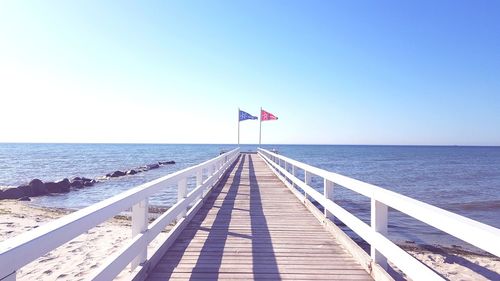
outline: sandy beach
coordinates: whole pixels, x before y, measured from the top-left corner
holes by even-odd
[[[130,237],[130,220],[125,217],[116,217],[90,230],[58,248],[41,257],[19,270],[17,276],[18,280],[83,280],[89,277],[93,270],[101,265],[106,258],[117,251]],[[406,250],[429,266],[435,269],[446,278],[450,280],[500,280],[500,259],[489,255],[469,252],[458,249],[450,249],[434,247],[422,247],[415,245],[402,245]],[[68,213],[68,210],[40,208],[32,206],[25,202],[4,200],[0,202],[0,242],[23,232],[28,231],[50,221],[54,220]],[[128,273],[125,269],[117,278],[117,280],[127,280]],[[154,248],[157,244],[153,243],[149,248]]]
[[[41,257],[20,269],[17,274],[17,280],[84,280],[88,278],[94,269],[99,267],[107,258],[118,250],[131,237],[131,221],[125,217],[115,217],[99,225]],[[23,232],[28,231],[48,222],[61,217],[70,212],[66,210],[40,208],[32,206],[24,202],[5,200],[0,202],[0,242]],[[128,272],[126,268],[115,280],[127,280]],[[154,248],[157,244],[153,242],[149,248]]]
[[[487,253],[481,254],[476,253],[460,249],[438,247],[436,246],[419,246],[399,245],[417,259],[421,261],[429,267],[434,269],[444,277],[449,280],[500,280],[500,259]]]

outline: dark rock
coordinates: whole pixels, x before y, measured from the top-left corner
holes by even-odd
[[[57,183],[53,182],[47,182],[46,181],[45,186],[47,189],[49,193],[59,193],[59,185]]]
[[[56,182],[49,182],[45,183],[46,189],[47,187],[48,192],[53,193],[65,193],[70,191],[71,182],[67,179],[63,179],[63,180]]]
[[[116,171],[112,173],[105,175],[108,177],[120,177],[126,175],[126,173],[122,171]]]
[[[70,181],[68,180],[70,179],[65,178],[62,180],[55,183],[59,184],[65,191],[67,188],[68,192],[71,185]]]
[[[25,195],[28,196],[39,196],[47,194],[48,192],[47,188],[46,188],[44,183],[40,180],[38,179],[34,179],[28,183],[31,188],[31,195]]]
[[[73,180],[71,183],[71,187],[79,188],[83,188],[84,186],[84,182],[81,180]]]
[[[84,182],[89,182],[93,180],[88,178],[83,177],[80,179]]]
[[[158,163],[156,163],[147,165],[146,166],[148,170],[152,169],[156,169],[160,167]]]
[[[26,197],[21,197],[21,198],[17,200],[19,201],[31,201],[30,197],[24,196]]]
[[[5,188],[1,194],[2,197],[0,199],[18,199],[22,197],[24,197],[24,192],[17,188],[7,188],[6,190]]]
[[[38,179],[34,179],[30,181],[28,185],[33,187],[42,186],[45,184],[40,180]]]
[[[127,175],[133,175],[138,174],[136,173],[138,172],[133,169],[126,172]]]
[[[80,181],[83,179],[80,177],[75,177],[71,179],[71,182],[76,181]]]
[[[162,165],[175,164],[175,161],[160,161],[159,164]]]
[[[24,185],[22,186],[18,186],[17,189],[21,191],[23,194],[23,196],[34,196],[34,193],[32,187],[28,185]]]

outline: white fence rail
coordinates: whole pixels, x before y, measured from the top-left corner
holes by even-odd
[[[125,210],[132,208],[132,239],[122,250],[107,261],[104,266],[98,269],[91,280],[111,280],[130,264],[132,270],[147,261],[147,246],[155,237],[171,223],[185,216],[189,206],[200,203],[203,198],[218,181],[229,167],[237,158],[240,152],[238,148],[203,163],[196,165],[144,184],[49,223],[0,243],[0,280],[15,280],[17,270],[54,249],[101,223]],[[163,188],[173,184],[178,184],[178,202],[155,220],[155,221],[148,225],[148,197],[159,191]],[[187,195],[187,178],[196,177],[196,187]]]
[[[263,149],[258,148],[258,152],[284,181],[288,180],[296,187],[304,192],[304,199],[309,196],[323,206],[327,217],[335,216],[367,242],[371,245],[371,254],[372,260],[383,268],[387,268],[387,258],[413,280],[443,280],[442,277],[414,258],[387,238],[388,207],[395,209],[418,220],[443,231],[494,255],[500,258],[500,229],[478,222],[420,201],[411,198],[367,183],[308,165]],[[371,225],[367,224],[334,202],[333,198],[335,185],[342,186],[371,199]],[[310,186],[311,175],[323,178],[324,182],[324,195],[317,191]],[[298,169],[302,169],[304,173],[304,182],[295,176]]]

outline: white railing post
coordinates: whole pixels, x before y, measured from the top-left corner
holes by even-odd
[[[288,171],[288,162],[284,161],[284,168],[287,173]],[[292,180],[287,179],[287,177],[285,173],[283,173],[283,177],[286,179],[284,180],[288,182],[288,180],[291,182],[291,181]]]
[[[311,180],[311,175],[308,171],[304,170],[304,183],[309,186],[310,186]],[[307,193],[308,192],[304,191],[304,203],[307,199]]]
[[[292,165],[292,174],[295,178],[296,176],[296,169],[295,165]],[[292,186],[295,187],[295,184],[292,180]]]
[[[184,178],[178,181],[178,202],[179,202],[185,199],[187,195],[187,180],[188,179]],[[187,212],[187,208],[180,212],[180,213],[178,217],[178,220],[185,217]]]
[[[199,168],[196,173],[196,186],[197,188],[201,186],[203,182],[203,168]],[[203,190],[200,194],[199,198],[196,200],[198,200],[204,197],[204,193]]]
[[[376,232],[381,234],[385,237],[387,235],[388,215],[388,206],[372,198],[371,201],[371,228]],[[387,259],[373,246],[371,246],[371,257],[373,261],[381,266],[382,268],[387,269]]]
[[[132,237],[138,235],[147,231],[148,223],[148,198],[145,199],[132,206]],[[141,250],[136,257],[132,260],[131,265],[131,269],[132,271],[138,266],[145,262],[147,258],[147,245],[145,242]]]
[[[202,185],[203,174],[203,170],[201,167],[198,171],[197,169],[196,176],[196,187],[198,187]]]
[[[311,173],[307,172],[309,171],[304,171],[304,179],[305,185],[306,183],[309,187],[310,186],[311,180]]]
[[[334,192],[333,194],[334,189],[334,185],[333,182],[330,181],[325,178],[324,181],[324,197],[329,200],[333,201],[334,197]],[[325,217],[325,219],[329,219],[333,221],[334,217],[332,213],[325,209],[324,211]]]

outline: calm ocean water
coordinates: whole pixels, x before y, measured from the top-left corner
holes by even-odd
[[[281,154],[305,163],[342,174],[383,187],[496,227],[500,229],[500,147],[367,146],[275,145],[266,147],[278,149]],[[110,180],[92,187],[77,190],[64,194],[33,198],[33,203],[41,206],[71,208],[78,209],[110,197],[130,188],[170,173],[205,161],[218,155],[220,151],[232,149],[235,145],[184,145],[102,144],[0,144],[0,186],[14,186],[22,184],[34,178],[51,181],[74,176],[97,177],[116,170],[124,170],[159,161],[174,160],[177,164],[135,175]],[[433,228],[424,225],[409,217],[391,210],[389,221],[389,231],[392,238],[399,241],[409,240],[427,244],[466,245]],[[370,204],[368,199],[342,188],[336,188],[336,199],[341,205],[369,223]],[[176,186],[170,186],[160,194],[151,199],[151,205],[170,206],[176,201]],[[257,146],[243,145],[241,151],[255,150]],[[313,184],[318,190],[322,190],[322,182],[313,180]]]

